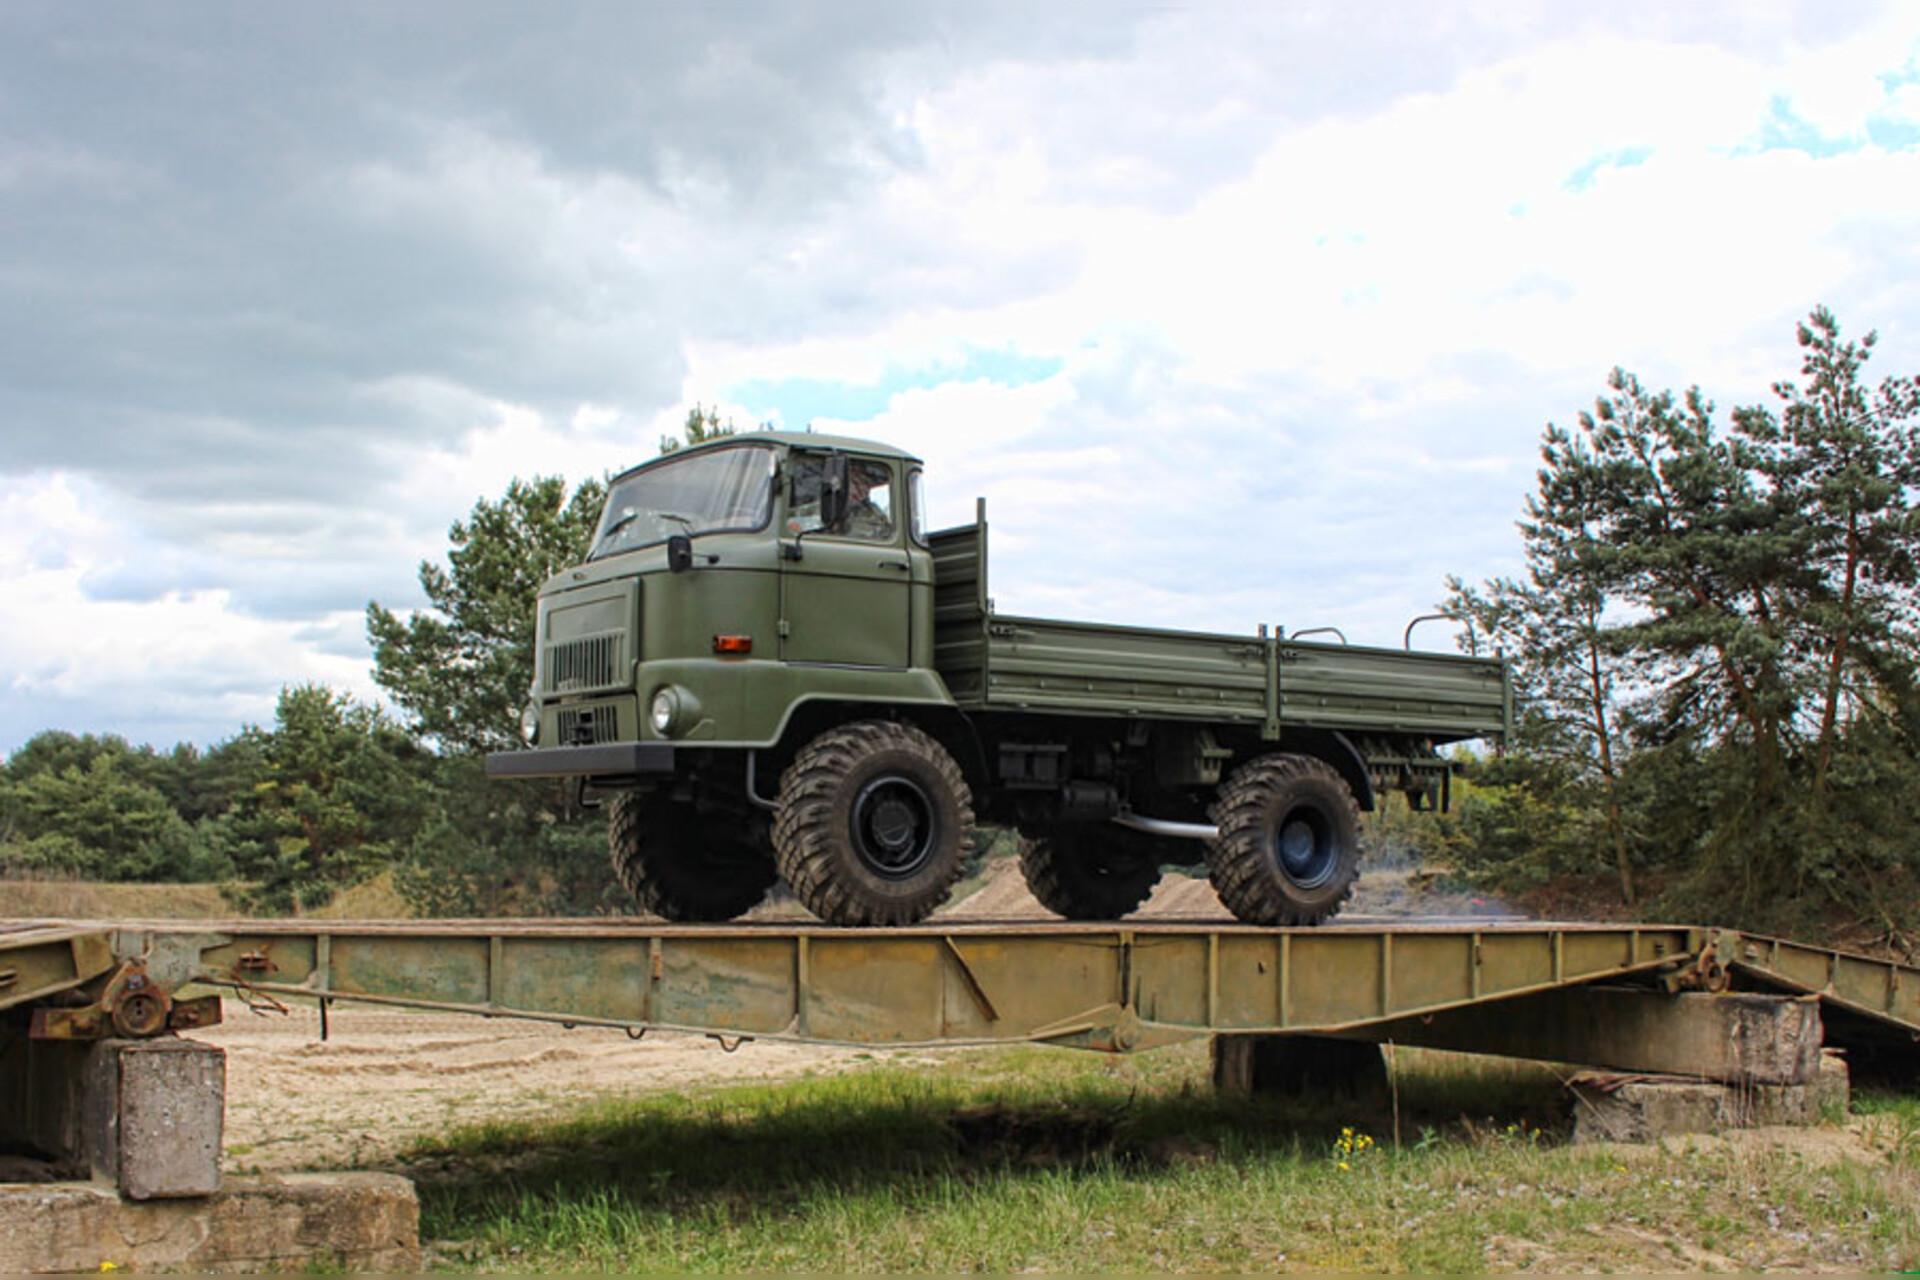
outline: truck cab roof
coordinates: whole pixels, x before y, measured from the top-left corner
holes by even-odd
[[[702,451],[744,444],[768,444],[797,449],[834,450],[917,463],[921,461],[917,456],[890,444],[874,440],[803,431],[755,431],[744,431],[686,446],[662,457],[678,457],[692,451]],[[663,459],[657,458],[639,465],[651,465]]]

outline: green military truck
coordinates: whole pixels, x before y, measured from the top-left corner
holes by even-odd
[[[1118,919],[1145,901],[1165,865],[1204,864],[1221,900],[1245,922],[1315,925],[1340,909],[1357,874],[1359,813],[1389,789],[1444,808],[1450,775],[1438,745],[1505,734],[1513,711],[1503,664],[1473,657],[1299,641],[1276,631],[1237,636],[1044,620],[996,613],[988,595],[985,503],[972,526],[926,532],[920,461],[884,444],[820,435],[763,431],[684,448],[616,477],[587,561],[550,579],[538,597],[536,680],[523,725],[530,747],[488,757],[491,777],[571,777],[608,798],[612,865],[643,907],[673,921],[719,921],[747,911],[783,876],[803,905],[833,925],[907,924],[926,917],[959,879],[975,822],[1015,826],[1026,836],[1023,872],[1040,902],[1069,919]]]

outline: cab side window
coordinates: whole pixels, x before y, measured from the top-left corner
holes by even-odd
[[[887,464],[854,459],[850,467],[850,488],[847,519],[842,526],[827,533],[869,541],[891,541],[894,531],[894,489],[891,469]],[[820,501],[823,460],[819,455],[801,456],[796,461],[788,507],[787,533],[810,533],[821,530]]]
[[[917,546],[930,546],[927,534],[925,513],[926,507],[923,470],[916,468],[909,471],[907,484],[908,508],[908,529],[910,538]]]

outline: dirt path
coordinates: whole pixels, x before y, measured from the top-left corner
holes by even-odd
[[[195,1035],[227,1049],[226,1168],[233,1172],[359,1167],[389,1163],[413,1140],[470,1123],[555,1114],[583,1101],[613,1095],[681,1090],[745,1081],[782,1080],[855,1069],[887,1056],[858,1050],[754,1041],[729,1054],[708,1037],[651,1033],[638,1043],[616,1028],[563,1029],[558,1025],[349,1007],[331,1010],[328,1041],[322,1042],[315,1010],[260,1016],[229,1000],[224,1024]]]

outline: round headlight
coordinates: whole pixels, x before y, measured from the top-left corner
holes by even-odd
[[[651,722],[656,733],[664,735],[671,733],[679,712],[679,700],[671,688],[663,688],[656,693],[651,704]]]
[[[520,726],[524,742],[531,745],[537,742],[541,716],[540,705],[536,702],[530,702],[523,707],[520,719]]]

